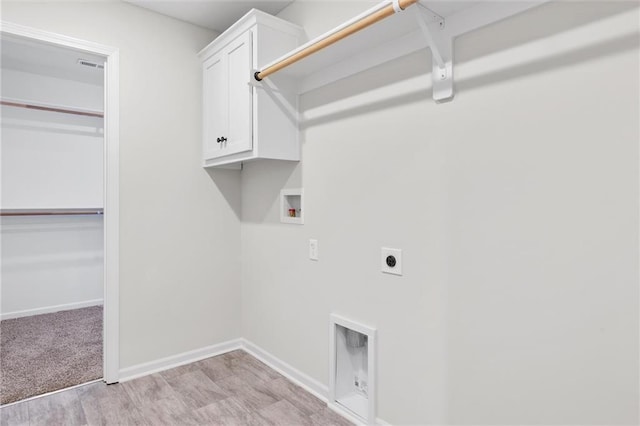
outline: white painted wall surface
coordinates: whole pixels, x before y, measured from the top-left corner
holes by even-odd
[[[2,98],[7,99],[13,99],[21,101],[42,103],[48,105],[98,111],[103,111],[104,95],[103,85],[93,84],[73,80],[73,77],[63,78],[46,75],[48,70],[44,69],[38,74],[22,70],[13,69],[3,66],[1,75],[2,87]],[[93,70],[96,74],[103,75],[103,70]],[[82,57],[81,52],[77,56]]]
[[[120,2],[30,2],[11,1],[2,3],[2,19],[12,22],[120,48],[120,367],[124,368],[240,337],[239,224],[239,171],[206,172],[201,167],[201,70],[197,52],[214,38],[215,34],[210,31]]]
[[[80,116],[2,106],[1,110],[0,175],[0,206],[4,209],[100,208],[103,204],[103,122],[101,118]],[[101,304],[103,299],[103,219],[99,216],[57,216],[53,217],[3,217],[0,226],[1,255],[0,290],[0,317],[4,319]],[[47,104],[100,110],[103,102],[103,89],[101,85],[93,85],[3,68],[1,89],[2,97]]]
[[[456,100],[436,106],[430,94],[430,53],[420,52],[302,96],[303,161],[296,165],[271,162],[250,163],[242,171],[243,336],[319,381],[328,383],[328,314],[334,312],[378,328],[378,416],[393,424],[638,424],[638,116],[638,3],[598,2],[552,3],[463,37],[456,42]],[[320,33],[354,14],[355,3],[297,1],[278,15]],[[277,216],[279,190],[289,187],[305,189],[305,226],[280,224]],[[379,264],[381,246],[403,248],[403,277],[381,274]],[[319,239],[319,261],[308,260],[308,238]]]
[[[3,209],[54,208],[103,208],[103,118],[91,117],[3,106],[0,110],[2,116],[1,129],[1,205]],[[95,85],[3,68],[1,75],[1,90],[3,98],[15,99],[61,107],[70,107],[102,111],[104,93],[102,85]]]
[[[3,217],[0,224],[2,253],[1,260],[0,312],[2,319],[38,314],[101,304],[103,300],[103,220],[101,216],[70,216],[36,217]]]

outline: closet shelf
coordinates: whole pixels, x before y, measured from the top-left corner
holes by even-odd
[[[535,0],[512,2],[431,2],[420,0],[401,11],[396,1],[385,0],[377,5],[322,35],[275,59],[256,71],[254,85],[261,85],[262,75],[267,81],[272,69],[296,81],[297,92],[302,94],[364,71],[381,64],[427,48],[431,50],[433,58],[432,74],[434,98],[437,102],[453,98],[453,40],[458,36],[522,12],[551,0]],[[357,26],[395,3],[396,12],[343,38],[341,34],[348,28]],[[338,38],[336,42],[327,43],[327,40]],[[294,61],[290,60],[300,56],[304,58]],[[307,56],[305,50],[315,52]],[[280,67],[283,62],[286,66]]]
[[[3,98],[0,101],[0,105],[21,108],[69,114],[102,118],[105,114],[101,111],[57,105],[43,103],[23,100]]]
[[[0,209],[0,216],[51,216],[56,215],[60,216],[79,215],[102,215],[105,211],[101,208],[68,208],[46,209],[41,208],[37,209]]]

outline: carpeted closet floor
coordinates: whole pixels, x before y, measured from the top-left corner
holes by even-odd
[[[0,403],[4,404],[98,379],[102,377],[102,321],[103,315],[102,305],[86,308],[0,321]]]

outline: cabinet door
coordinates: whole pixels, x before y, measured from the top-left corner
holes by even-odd
[[[228,88],[226,82],[226,56],[224,51],[215,56],[206,61],[204,65],[203,82],[204,97],[203,108],[203,153],[204,159],[216,158],[225,155],[223,142],[217,141],[228,133]]]
[[[229,139],[225,142],[224,153],[228,155],[251,150],[253,141],[252,133],[252,93],[253,89],[249,84],[253,67],[252,55],[252,33],[248,31],[231,43],[225,50],[227,64],[228,84],[228,135],[224,135]]]

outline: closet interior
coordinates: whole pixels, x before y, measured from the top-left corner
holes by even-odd
[[[0,310],[1,316],[0,393],[3,404],[102,378],[102,342],[104,259],[103,238],[103,128],[104,70],[102,59],[78,51],[2,35],[1,127],[1,263]]]

